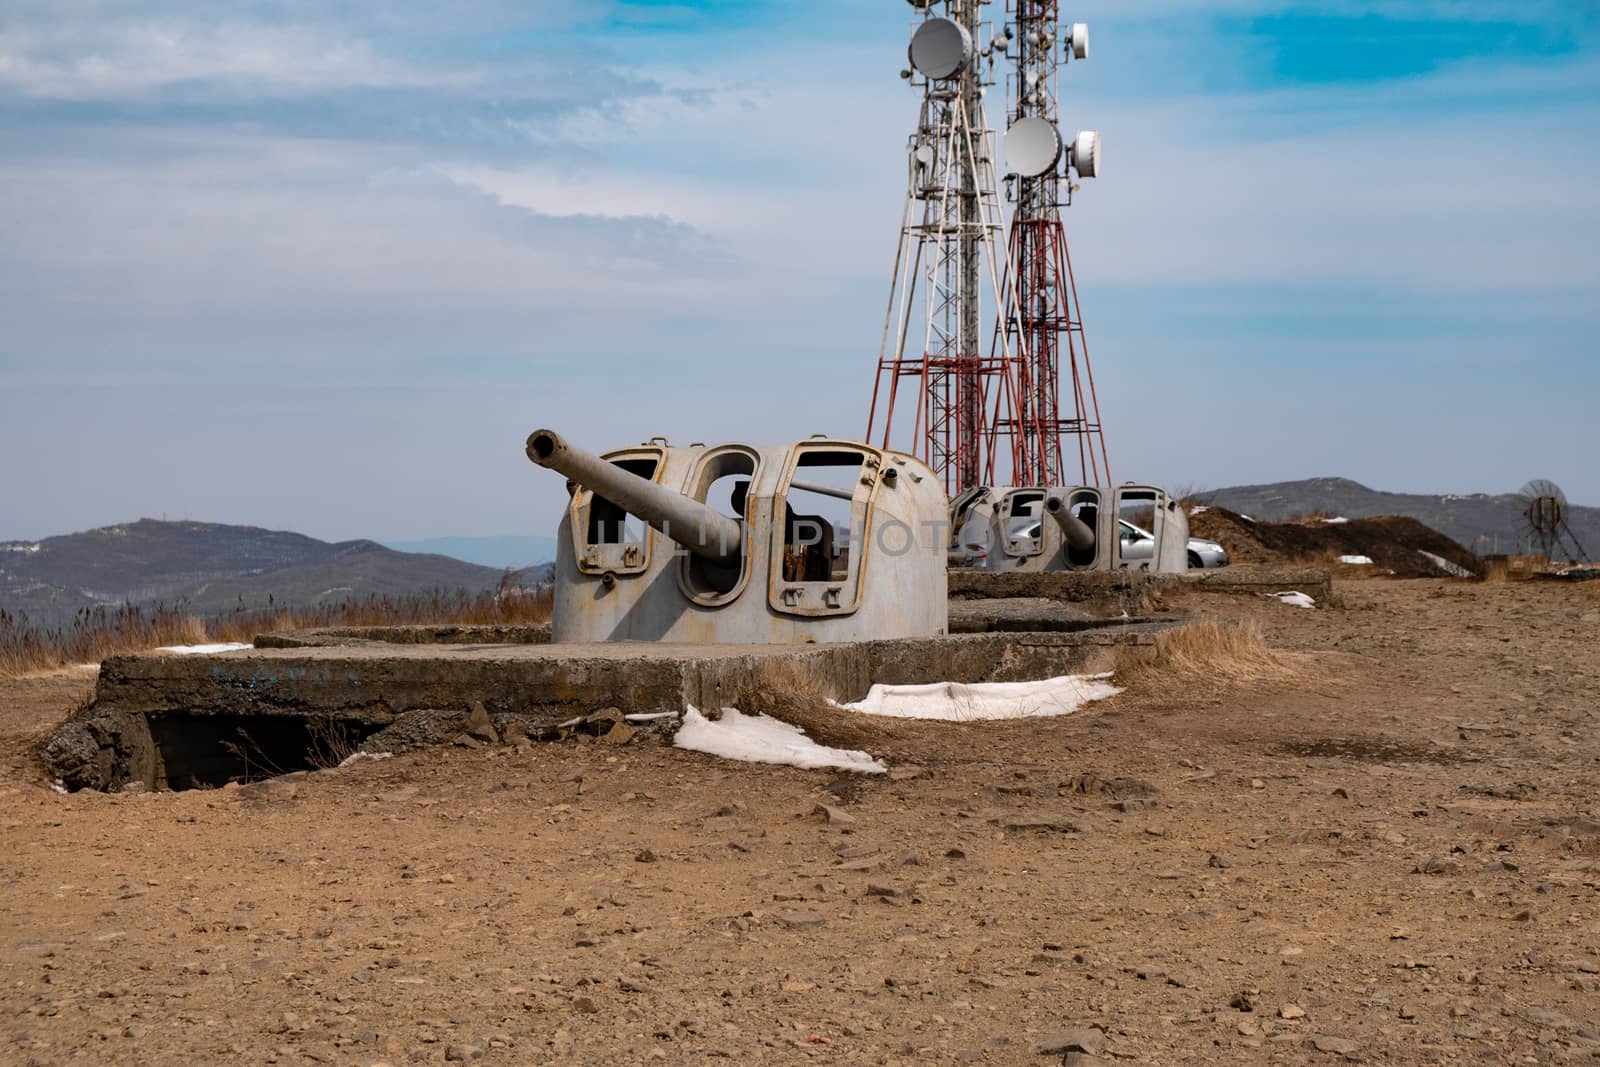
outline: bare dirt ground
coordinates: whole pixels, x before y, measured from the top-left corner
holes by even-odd
[[[445,749],[258,785],[155,795],[54,795],[38,777],[27,751],[87,690],[85,674],[1,685],[0,1060],[9,1063],[703,1063],[1058,1063],[1074,1040],[1105,1062],[1594,1062],[1600,1051],[1600,590],[1591,585],[1341,582],[1342,608],[1315,611],[1207,597],[1203,607],[1258,617],[1278,648],[1320,652],[1309,682],[1272,688],[1133,691],[1070,718],[990,725],[926,724],[895,735],[893,761],[925,769],[919,777],[879,780],[726,763],[653,745],[546,744],[531,751]],[[819,800],[842,812],[843,826],[813,814]]]

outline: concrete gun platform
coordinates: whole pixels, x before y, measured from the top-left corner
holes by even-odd
[[[858,700],[875,683],[1018,681],[1111,669],[1120,657],[1150,654],[1159,623],[1118,622],[1075,631],[974,633],[925,638],[809,645],[571,644],[461,644],[455,632],[444,643],[395,643],[377,635],[345,638],[358,643],[268,647],[208,655],[153,653],[110,657],[102,666],[94,703],[65,722],[45,748],[46,766],[67,788],[120,789],[131,783],[151,789],[221,783],[250,771],[252,757],[263,772],[305,769],[305,752],[330,735],[369,751],[392,751],[439,743],[459,733],[470,706],[481,702],[499,730],[515,722],[531,735],[547,734],[563,722],[613,706],[634,713],[681,714],[685,706],[720,709],[742,688],[759,685],[764,668],[777,663],[800,668],[834,701]],[[280,645],[282,635],[263,635],[262,644]]]

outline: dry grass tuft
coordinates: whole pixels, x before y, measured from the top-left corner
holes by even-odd
[[[1229,622],[1208,619],[1156,634],[1154,658],[1127,661],[1117,672],[1117,681],[1131,687],[1178,681],[1222,685],[1243,685],[1288,681],[1304,677],[1309,665],[1304,657],[1275,650],[1268,645],[1258,624],[1252,620]]]
[[[738,691],[732,705],[747,714],[761,713],[798,727],[817,743],[830,747],[869,752],[875,756],[883,754],[886,746],[903,737],[914,724],[841,710],[831,704],[828,695],[811,673],[795,663],[768,663],[761,667],[754,682]]]

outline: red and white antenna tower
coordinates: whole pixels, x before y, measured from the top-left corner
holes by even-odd
[[[1062,437],[1076,436],[1082,484],[1109,485],[1110,474],[1059,207],[1062,178],[1071,197],[1070,172],[1093,178],[1098,166],[1098,136],[1087,132],[1065,149],[1056,128],[1057,55],[1084,58],[1088,31],[1080,24],[1058,42],[1056,0],[1008,0],[1015,24],[984,39],[983,0],[910,0],[926,17],[913,31],[906,79],[924,91],[918,126],[909,143],[907,194],[869,418],[868,441],[913,453],[930,465],[952,496],[976,485],[1067,484],[1068,456]],[[996,59],[1015,46],[1016,72],[1008,77],[1011,121],[1006,138],[1008,194],[1015,200],[1010,257],[1004,255],[993,136],[986,126],[981,102]],[[982,353],[984,290],[995,313],[990,353]],[[910,436],[894,416],[913,402]],[[1061,393],[1070,386],[1074,410],[1061,415]]]
[[[1076,188],[1071,177],[1094,178],[1100,169],[1100,138],[1096,132],[1080,132],[1071,144],[1064,144],[1059,133],[1059,70],[1070,60],[1087,58],[1089,32],[1083,23],[1060,27],[1058,0],[1007,0],[1013,23],[994,38],[997,49],[1014,53],[1015,71],[1008,79],[1009,120],[1005,141],[1008,197],[1014,203],[1002,319],[997,328],[996,349],[1017,351],[1019,367],[1014,421],[999,423],[997,431],[1010,445],[1013,485],[1110,484],[1112,480],[1077,291],[1060,210]]]

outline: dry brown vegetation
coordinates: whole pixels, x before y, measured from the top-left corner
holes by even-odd
[[[761,668],[754,683],[734,694],[734,706],[746,714],[763,714],[798,727],[817,743],[831,747],[882,754],[886,742],[891,742],[908,729],[907,724],[892,719],[856,714],[834,706],[814,675],[798,665],[787,663],[768,663]]]
[[[190,614],[184,607],[128,605],[81,610],[70,624],[52,629],[31,625],[26,617],[0,611],[0,678],[13,678],[76,664],[95,663],[110,655],[169,646],[227,642],[249,643],[259,633],[312,627],[429,624],[504,624],[544,622],[551,616],[551,589],[524,589],[503,579],[498,589],[479,593],[436,591],[404,597],[381,596],[308,608],[245,610],[207,619]]]
[[[1302,677],[1310,666],[1304,658],[1270,648],[1257,621],[1251,619],[1240,621],[1203,620],[1161,632],[1155,636],[1155,654],[1152,658],[1132,660],[1117,671],[1117,681],[1131,687],[1178,681],[1236,685],[1286,681]]]

